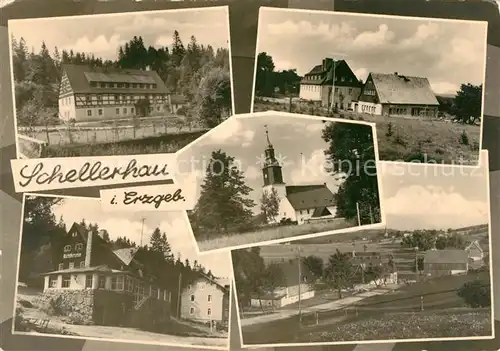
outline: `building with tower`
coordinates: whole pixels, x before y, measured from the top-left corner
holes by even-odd
[[[336,201],[333,194],[326,184],[296,185],[286,185],[283,176],[282,168],[279,161],[276,157],[274,148],[270,141],[268,131],[266,127],[267,146],[265,150],[265,161],[262,169],[263,177],[263,186],[262,191],[265,196],[269,196],[274,192],[279,199],[279,210],[278,215],[273,218],[274,222],[278,222],[285,218],[301,224],[317,220],[334,219],[337,211]]]

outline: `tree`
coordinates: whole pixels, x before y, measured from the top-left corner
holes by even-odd
[[[322,139],[330,145],[325,153],[328,163],[328,171],[334,176],[343,180],[335,196],[337,203],[337,216],[345,218],[349,220],[357,218],[359,207],[361,224],[368,223],[377,223],[381,220],[377,173],[376,168],[373,136],[371,127],[366,125],[345,123],[328,123],[322,131]]]
[[[264,261],[260,255],[260,249],[256,247],[249,249],[242,249],[231,251],[235,284],[238,294],[238,300],[242,308],[242,304],[249,303],[254,293],[260,298],[261,294],[262,278],[263,278],[262,274],[265,270],[265,266]],[[261,301],[260,300],[261,308],[263,309]]]
[[[455,120],[461,121],[463,123],[471,124],[475,124],[481,117],[482,95],[482,85],[474,85],[469,83],[467,84],[462,84],[455,98],[453,111],[455,115]]]
[[[339,299],[342,298],[342,290],[348,288],[352,287],[353,283],[353,277],[355,273],[354,267],[351,262],[349,253],[342,253],[337,249],[335,254],[331,255],[325,268],[324,272],[325,282],[334,289],[338,292]]]
[[[401,246],[409,248],[416,248],[421,251],[426,251],[432,249],[435,245],[436,239],[435,235],[431,232],[427,231],[423,231],[417,230],[410,235],[403,237],[401,242]]]
[[[303,258],[303,263],[314,276],[316,279],[320,279],[324,274],[324,265],[323,260],[319,257],[312,255]]]
[[[270,293],[274,297],[274,294],[277,288],[285,285],[285,279],[283,271],[280,265],[275,263],[272,263],[266,266],[262,274],[261,280],[262,284],[260,288],[261,288],[263,293]],[[274,311],[274,300],[274,298],[273,301],[272,307]]]
[[[213,128],[222,122],[223,118],[229,115],[232,107],[230,75],[228,71],[222,68],[217,68],[217,67],[210,70],[200,81],[195,100],[195,109],[201,122],[208,128]]]
[[[172,60],[175,66],[179,66],[186,52],[178,31],[176,30],[175,29],[173,36],[172,51]]]
[[[272,80],[275,67],[272,57],[265,52],[262,52],[257,55],[255,86],[255,92],[257,96],[269,96],[273,94],[274,90],[274,83]]]
[[[171,251],[171,247],[167,239],[166,234],[161,232],[158,227],[153,230],[150,240],[150,247],[151,251],[158,252],[162,253],[165,260],[168,261],[174,261],[173,255]]]
[[[467,305],[473,308],[487,307],[491,306],[491,297],[490,284],[486,284],[478,279],[464,283],[457,293],[459,297],[461,297]]]
[[[271,191],[264,191],[261,198],[261,210],[265,217],[268,222],[277,222],[277,217],[279,214],[279,210],[280,200],[279,195],[276,189],[272,187]]]
[[[255,205],[254,201],[247,197],[252,190],[245,182],[245,178],[243,173],[234,163],[234,157],[229,156],[224,152],[220,150],[212,152],[211,159],[206,169],[205,176],[201,189],[201,193],[194,209],[190,214],[194,223],[193,231],[196,236],[207,235],[211,232],[222,233],[227,233],[230,226],[234,228],[243,227],[249,224],[252,218],[252,209]]]
[[[366,268],[364,272],[365,282],[374,282],[377,287],[381,286],[380,285],[379,281],[383,276],[385,272],[382,266],[378,265],[369,264],[367,268]]]

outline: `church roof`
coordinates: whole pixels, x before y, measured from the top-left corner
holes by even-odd
[[[328,188],[325,183],[321,185],[312,185],[290,186],[286,186],[287,199],[295,210],[299,210],[323,207],[334,206],[336,205],[333,193]]]

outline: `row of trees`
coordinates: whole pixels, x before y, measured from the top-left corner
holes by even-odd
[[[392,257],[379,265],[370,264],[363,266],[353,263],[351,254],[337,251],[329,257],[327,262],[323,262],[322,258],[312,255],[300,258],[300,263],[308,271],[303,273],[314,278],[307,283],[314,286],[318,283],[322,283],[331,289],[336,291],[341,299],[343,291],[352,287],[356,284],[374,282],[379,285],[379,280],[388,274],[395,271],[394,262]],[[250,249],[232,250],[234,274],[239,300],[248,304],[252,297],[260,299],[265,295],[271,294],[279,287],[287,286],[286,278],[279,263],[273,263],[266,265],[260,254],[260,247],[255,247]]]
[[[39,273],[55,270],[60,260],[60,254],[64,245],[67,231],[63,218],[56,220],[53,210],[54,206],[59,205],[64,199],[51,197],[33,196],[26,196],[25,204],[20,263],[19,281],[38,282]],[[83,219],[79,224],[96,235],[100,235],[109,245],[111,249],[130,248],[137,248],[135,257],[144,267],[144,272],[156,278],[159,285],[172,292],[172,306],[176,306],[179,276],[181,283],[181,289],[190,284],[201,273],[215,279],[211,271],[202,265],[196,260],[192,262],[187,258],[183,259],[180,253],[175,256],[168,241],[166,233],[157,228],[152,232],[149,242],[141,247],[126,237],[118,237],[113,241],[108,231],[100,228],[97,223],[88,223]]]
[[[440,111],[451,115],[453,120],[466,124],[477,124],[481,119],[482,105],[483,85],[476,85],[468,83],[469,84],[461,84],[460,90],[458,90],[455,97],[450,97],[436,96],[440,105]]]
[[[28,50],[28,45],[24,39],[12,38],[13,69],[19,125],[26,126],[52,123],[57,120],[58,90],[61,77],[63,64],[81,64],[106,70],[123,69],[144,69],[148,67],[157,72],[166,85],[170,92],[186,96],[188,103],[183,112],[187,117],[198,119],[208,127],[213,127],[231,113],[232,100],[230,78],[229,51],[225,48],[214,49],[211,45],[199,44],[193,35],[186,47],[180,38],[179,31],[174,31],[171,48],[163,47],[146,46],[142,37],[135,36],[117,49],[117,60],[104,60],[89,53],[59,50],[56,46],[51,54],[45,43],[41,42],[40,51]]]
[[[402,238],[401,245],[406,248],[416,248],[420,251],[425,251],[433,249],[443,250],[444,249],[458,249],[462,250],[466,248],[467,242],[463,235],[456,233],[443,234],[436,230],[416,230]]]
[[[270,97],[275,96],[277,92],[282,95],[298,95],[300,88],[300,82],[301,78],[297,73],[295,69],[276,71],[274,62],[272,57],[265,52],[258,53],[256,65],[255,90],[256,96],[266,96]]]
[[[261,212],[260,216],[254,216],[252,210],[257,204],[248,196],[252,190],[246,183],[244,172],[235,165],[234,158],[221,150],[217,150],[212,152],[210,161],[205,171],[205,176],[201,188],[200,196],[193,211],[188,212],[192,224],[194,233],[197,238],[207,238],[211,235],[219,235],[231,232],[247,232],[253,230],[264,221],[270,221],[278,215],[279,199],[276,193],[263,194],[261,201]],[[360,224],[375,223],[380,222],[380,206],[373,137],[371,127],[362,124],[330,123],[325,125],[322,134],[322,138],[328,145],[325,154],[333,167],[328,170],[332,176],[343,181],[335,197],[337,205],[337,216],[349,220],[357,219],[359,213]]]

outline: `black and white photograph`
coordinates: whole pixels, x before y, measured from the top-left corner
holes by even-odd
[[[447,340],[493,338],[491,250],[487,153],[482,153],[481,168],[382,162],[381,173],[386,224],[377,228],[270,245],[265,245],[232,251],[233,266],[242,344],[249,346],[262,345],[271,346],[377,342]]]
[[[227,350],[229,346],[230,305],[232,272],[230,254],[224,252],[199,256],[184,212],[102,212],[100,199],[24,194],[23,217],[13,329],[13,334],[24,334],[148,344]]]
[[[231,115],[233,110],[228,6],[202,8],[16,20],[9,21],[12,75],[17,137],[18,158],[32,158],[125,155],[160,153],[174,153],[212,128]]]
[[[260,11],[255,64],[253,112],[272,110],[373,122],[377,125],[380,161],[388,161],[477,166],[482,136],[482,123],[488,22],[379,15],[269,8],[262,7]]]
[[[186,186],[193,187],[194,209],[187,212],[191,227],[200,252],[256,245],[263,242],[280,241],[307,235],[315,235],[376,225],[383,222],[383,213],[379,199],[379,179],[377,175],[377,157],[375,129],[374,124],[327,118],[322,120],[315,117],[276,112],[266,112],[246,115],[235,115],[179,152],[177,156],[177,167],[175,179]]]

